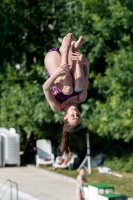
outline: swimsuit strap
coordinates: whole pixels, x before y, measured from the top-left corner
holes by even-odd
[[[62,106],[60,102],[59,101],[60,111],[62,111]]]

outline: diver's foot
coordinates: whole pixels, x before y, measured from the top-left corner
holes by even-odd
[[[85,40],[81,35],[77,41],[72,41],[71,48],[73,52],[78,50],[79,47],[83,45],[86,41]]]
[[[60,48],[61,49],[59,49],[61,54],[64,52],[68,51],[72,41],[72,33],[68,33],[63,39],[62,44]]]

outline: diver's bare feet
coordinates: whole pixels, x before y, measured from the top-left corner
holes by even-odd
[[[61,54],[64,52],[68,51],[72,41],[72,33],[68,33],[63,39],[62,44],[60,48],[61,49],[59,49]]]
[[[80,37],[79,38],[77,41],[72,41],[71,47],[72,45],[72,50],[73,52],[78,50],[78,48],[84,44],[86,42],[84,38],[82,36]]]

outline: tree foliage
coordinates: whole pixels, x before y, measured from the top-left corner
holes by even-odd
[[[83,15],[88,21],[88,27],[90,23],[90,30],[88,36],[88,56],[90,63],[92,69],[90,75],[90,93],[88,101],[82,105],[83,113],[84,125],[88,127],[92,132],[97,133],[102,136],[106,135],[111,134],[113,138],[117,139],[122,138],[126,141],[130,141],[133,137],[133,103],[133,50],[133,44],[132,40],[133,36],[133,25],[131,21],[133,17],[133,11],[132,13],[133,3],[130,1],[115,1],[110,1],[89,1],[84,1],[84,8],[88,10],[88,13],[83,11]],[[88,118],[86,117],[89,109],[90,112]],[[89,37],[91,41],[89,43]]]
[[[91,133],[95,133],[101,136],[111,135],[111,137],[117,139],[121,138],[125,141],[130,141],[133,137],[133,21],[133,4],[132,0],[78,0],[58,1],[54,0],[48,1],[37,0],[35,1],[23,0],[3,0],[0,6],[1,10],[0,18],[1,22],[0,29],[0,42],[1,46],[0,50],[1,90],[1,126],[8,127],[14,127],[22,134],[28,134],[32,133],[38,137],[54,137],[57,141],[60,135],[55,136],[55,130],[51,126],[53,124],[59,134],[61,131],[62,113],[53,113],[45,99],[42,90],[42,83],[47,79],[43,64],[43,57],[46,53],[48,49],[55,46],[59,46],[62,38],[67,32],[72,32],[75,40],[81,35],[85,36],[86,44],[80,49],[88,58],[90,65],[90,72],[88,94],[88,99],[80,105],[80,108],[83,121],[83,127],[89,129]]]

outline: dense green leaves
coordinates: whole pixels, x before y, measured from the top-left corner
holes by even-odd
[[[53,0],[49,1],[35,0],[37,1],[3,0],[0,6],[2,11],[0,15],[0,42],[1,46],[0,50],[1,90],[1,126],[8,127],[14,127],[22,134],[28,134],[32,133],[39,137],[51,137],[58,139],[58,134],[54,135],[55,131],[52,126],[56,127],[57,133],[61,133],[62,114],[53,113],[45,99],[42,89],[42,85],[47,77],[43,65],[43,57],[46,53],[48,49],[55,46],[59,46],[62,38],[67,32],[72,32],[75,40],[82,34],[87,41],[80,51],[84,53],[89,60],[90,66],[90,73],[88,93],[88,99],[80,105],[80,108],[83,121],[83,127],[89,129],[91,133],[95,133],[101,136],[111,135],[111,137],[117,139],[121,138],[125,141],[130,141],[133,137],[133,4],[132,0],[103,0],[77,0],[65,1],[61,0],[57,1]],[[80,148],[83,146],[80,143]]]
[[[88,9],[89,13],[88,12],[86,16],[83,11],[83,16],[91,22],[90,30],[88,37],[88,41],[90,34],[91,42],[88,42],[88,47],[90,47],[88,57],[90,62],[90,66],[95,70],[91,70],[90,77],[90,93],[88,102],[84,105],[82,105],[83,110],[83,118],[84,126],[87,126],[92,132],[97,133],[102,136],[106,135],[111,134],[113,138],[117,139],[122,138],[126,141],[132,140],[133,136],[133,69],[133,44],[132,40],[133,34],[133,24],[130,19],[133,19],[132,5],[131,1],[131,8],[127,2],[127,4],[122,1],[104,1],[104,3],[101,1],[84,1],[84,7]],[[89,109],[90,113],[86,118]]]
[[[90,123],[89,128],[93,127],[98,134],[105,135],[111,133],[113,137],[117,139],[122,138],[127,141],[128,141],[132,138],[133,134],[133,53],[131,52],[126,51],[123,49],[116,53],[111,55],[111,53],[108,59],[107,57],[108,63],[112,66],[110,66],[106,69],[105,76],[101,76],[101,74],[98,75],[94,82],[94,86],[98,88],[98,92],[103,95],[106,101],[100,102],[102,101],[97,100],[96,103],[96,107],[93,111],[93,113],[90,119]]]

